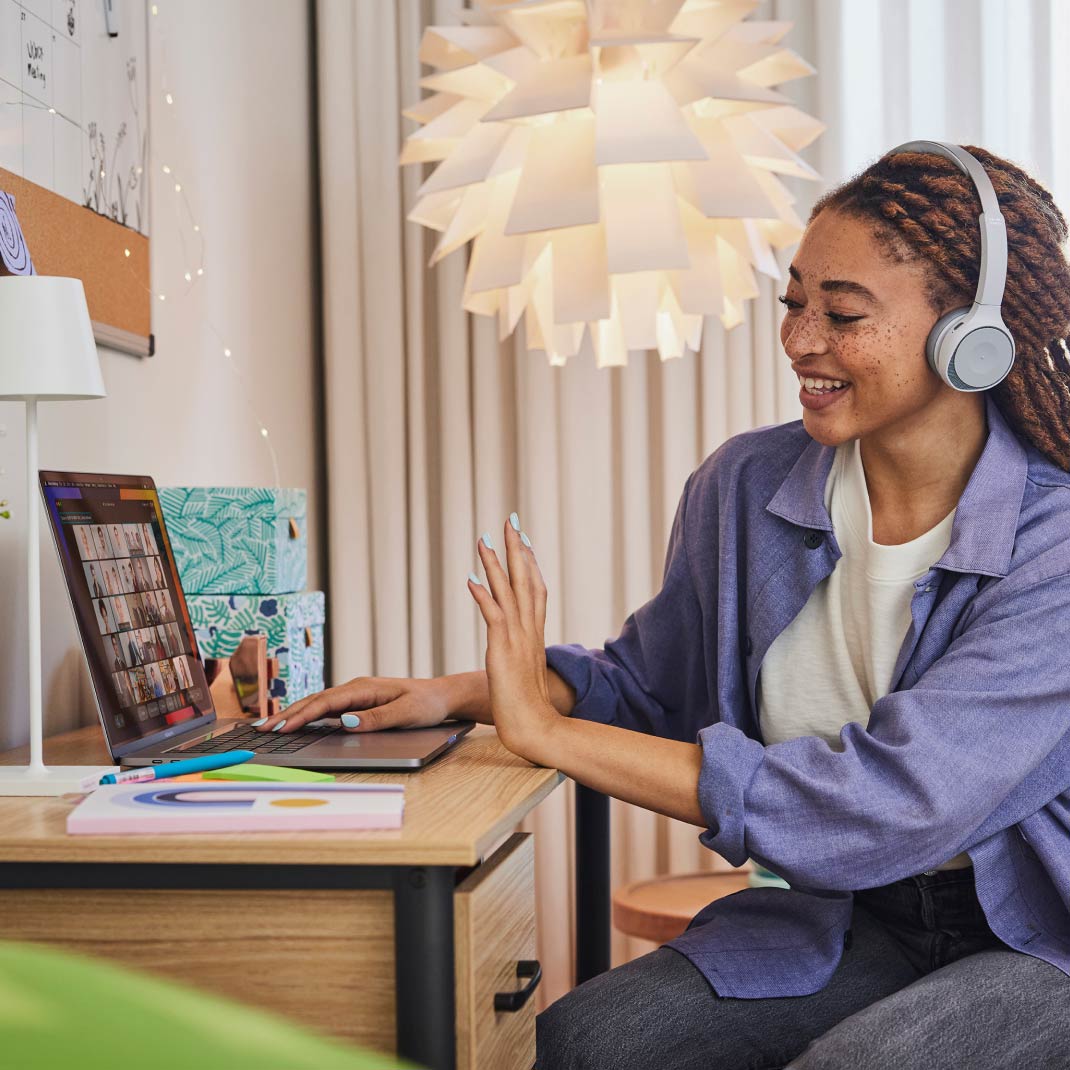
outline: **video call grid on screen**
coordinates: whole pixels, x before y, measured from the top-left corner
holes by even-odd
[[[142,477],[86,477],[71,473],[41,472],[41,483],[75,613],[99,696],[113,700],[101,706],[106,729],[113,746],[212,712],[202,665],[196,656],[191,627],[174,579],[174,562],[166,538],[153,481]]]

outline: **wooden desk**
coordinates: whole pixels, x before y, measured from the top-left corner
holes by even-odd
[[[340,774],[339,781],[405,783],[406,815],[401,831],[385,831],[70,837],[64,831],[73,798],[0,798],[0,939],[25,939],[105,957],[243,1000],[317,1029],[434,1068],[529,1069],[534,1059],[534,1004],[530,1000],[516,1013],[494,1012],[494,993],[518,990],[517,962],[534,959],[534,849],[530,834],[513,834],[519,821],[564,779],[558,771],[534,767],[502,748],[493,730],[478,727],[449,753],[418,773]],[[61,764],[99,763],[108,760],[100,730],[96,726],[47,740],[45,762]],[[1,764],[26,762],[26,750],[0,754]]]

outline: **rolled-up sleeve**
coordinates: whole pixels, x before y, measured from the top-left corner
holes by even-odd
[[[703,622],[685,547],[686,503],[693,476],[688,479],[676,511],[670,535],[661,590],[627,618],[619,636],[606,642],[603,649],[590,649],[574,644],[546,647],[547,665],[575,689],[577,697],[572,716],[694,743],[695,718],[681,716],[682,711],[707,711],[709,704],[705,679]]]
[[[794,883],[835,890],[875,887],[939,865],[991,833],[989,817],[1037,771],[1070,730],[1070,577],[1060,575],[1029,583],[1008,582],[1002,597],[990,601],[911,688],[886,695],[873,704],[868,727],[851,721],[840,731],[841,751],[810,735],[764,747],[727,724],[717,722],[698,733],[704,752],[698,799],[708,826],[701,841],[738,866],[749,856]],[[1070,789],[1070,768],[1064,784],[1058,790]]]

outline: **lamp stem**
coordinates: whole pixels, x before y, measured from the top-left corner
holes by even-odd
[[[37,400],[29,399],[26,403],[26,448],[27,478],[26,483],[28,614],[30,728],[30,772],[44,772],[43,749],[42,682],[41,655],[39,511],[37,497],[38,455]]]

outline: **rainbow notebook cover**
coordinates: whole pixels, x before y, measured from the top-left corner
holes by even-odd
[[[204,782],[188,783],[163,780],[129,784],[100,786],[67,816],[68,834],[150,834],[219,831],[253,831],[361,829],[396,829],[402,826],[405,788],[399,784],[297,784]]]

